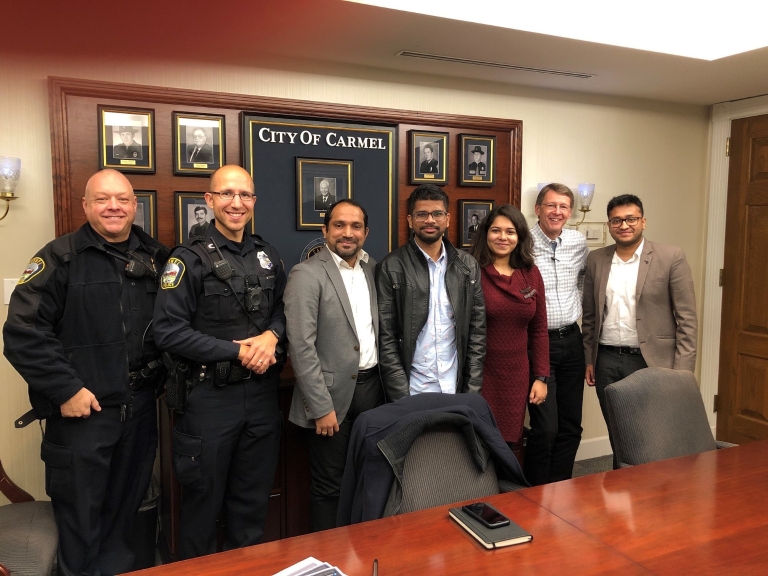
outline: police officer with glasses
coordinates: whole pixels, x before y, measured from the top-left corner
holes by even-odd
[[[277,463],[282,418],[278,406],[279,370],[282,364],[281,345],[285,330],[283,294],[287,279],[277,250],[248,231],[256,200],[253,181],[245,169],[230,164],[214,172],[205,199],[215,218],[203,237],[192,237],[175,249],[164,270],[155,311],[155,332],[159,345],[190,366],[189,394],[184,414],[177,418],[173,432],[173,460],[177,478],[182,487],[180,557],[184,559],[216,552],[216,521],[223,510],[226,529],[225,550],[256,544],[262,535]]]

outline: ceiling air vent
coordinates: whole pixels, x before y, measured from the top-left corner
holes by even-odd
[[[530,67],[494,62],[455,57],[449,56],[423,53],[403,50],[396,54],[399,56],[432,60],[455,63],[506,69],[520,71],[587,79],[595,75],[585,73],[573,72]]]

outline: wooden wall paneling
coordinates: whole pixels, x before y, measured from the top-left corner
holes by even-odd
[[[227,162],[240,163],[240,152],[239,135],[240,125],[230,116],[235,111],[246,111],[270,115],[290,115],[319,119],[359,120],[360,122],[417,127],[434,130],[438,127],[451,130],[453,155],[456,151],[456,135],[460,132],[473,132],[497,135],[499,168],[502,161],[502,154],[509,155],[509,181],[507,185],[508,200],[519,207],[521,190],[522,145],[522,121],[516,120],[409,111],[246,95],[65,78],[48,77],[52,136],[54,201],[56,217],[56,236],[61,235],[74,229],[72,213],[79,210],[80,187],[77,206],[72,206],[70,199],[73,183],[69,162],[70,148],[67,141],[69,108],[67,103],[71,97],[80,96],[104,102],[118,102],[126,105],[150,107],[156,110],[156,136],[160,134],[160,104],[166,104],[171,109],[187,111],[218,110],[227,116]],[[403,152],[407,146],[406,134],[399,130],[399,152]],[[400,235],[408,224],[402,219],[399,223]],[[454,173],[458,169],[455,159],[449,169]],[[508,152],[503,152],[503,140],[509,142]],[[158,206],[161,207],[161,193],[158,189]],[[158,160],[158,175],[164,169]],[[398,161],[400,167],[405,157],[401,154]],[[399,179],[405,173],[399,170]],[[156,150],[160,150],[159,139]]]
[[[459,231],[460,219],[458,201],[462,199],[492,199],[496,204],[511,203],[520,208],[519,169],[515,170],[515,160],[520,139],[518,128],[506,131],[486,129],[473,131],[472,134],[496,136],[496,184],[491,187],[471,187],[458,185],[460,170],[460,158],[461,154],[459,134],[470,132],[463,127],[457,128],[446,125],[425,125],[399,124],[398,129],[398,220],[399,226],[398,245],[403,245],[410,236],[407,221],[407,201],[410,194],[417,186],[409,184],[410,156],[411,152],[407,134],[410,130],[449,132],[448,183],[442,187],[449,196],[449,211],[451,215],[451,224],[447,234],[449,239],[454,245],[459,246]]]

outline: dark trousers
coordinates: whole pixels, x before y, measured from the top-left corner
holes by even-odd
[[[561,337],[554,331],[549,334],[550,364],[550,379],[545,402],[539,405],[528,404],[530,427],[524,459],[524,474],[532,486],[571,478],[575,459],[582,435],[582,410],[584,387],[585,365],[582,335],[577,325],[572,330]]]
[[[608,428],[609,439],[614,456],[613,464],[614,469],[618,469],[618,461],[615,455],[614,442],[609,421],[605,397],[605,390],[608,385],[617,382],[637,371],[648,366],[641,354],[622,354],[617,351],[599,347],[595,367],[595,387],[601,410]]]
[[[50,496],[59,533],[58,556],[58,574],[63,575],[114,575],[134,570],[134,557],[131,542],[134,520],[150,482],[157,444],[156,403],[153,390],[147,389],[134,394],[131,403],[124,407],[103,407],[100,412],[92,411],[88,418],[66,418],[58,416],[48,418],[41,451],[46,471],[46,493]]]
[[[348,411],[343,421],[339,423],[339,431],[332,436],[324,436],[317,434],[314,428],[307,430],[310,461],[310,505],[311,527],[313,532],[337,527],[336,523],[341,483],[346,463],[347,449],[352,428],[358,415],[367,410],[384,404],[384,394],[378,368],[370,373],[358,378],[353,398]]]
[[[223,508],[226,533],[224,550],[256,544],[262,536],[278,460],[282,419],[278,406],[279,373],[272,371],[264,376],[257,376],[216,389],[206,381],[197,385],[189,396],[186,412],[177,420],[173,434],[173,461],[177,478],[182,487],[180,527],[180,558],[185,559],[216,552],[216,521]]]

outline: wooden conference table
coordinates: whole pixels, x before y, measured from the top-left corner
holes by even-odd
[[[424,574],[632,574],[768,574],[768,440],[733,448],[644,465],[489,497],[485,499],[534,535],[533,542],[487,552],[449,518],[446,506],[269,543],[154,568],[139,573],[160,576],[199,574],[223,575],[272,574],[310,556],[337,566],[350,576],[371,575],[373,558],[378,558],[380,576]]]

